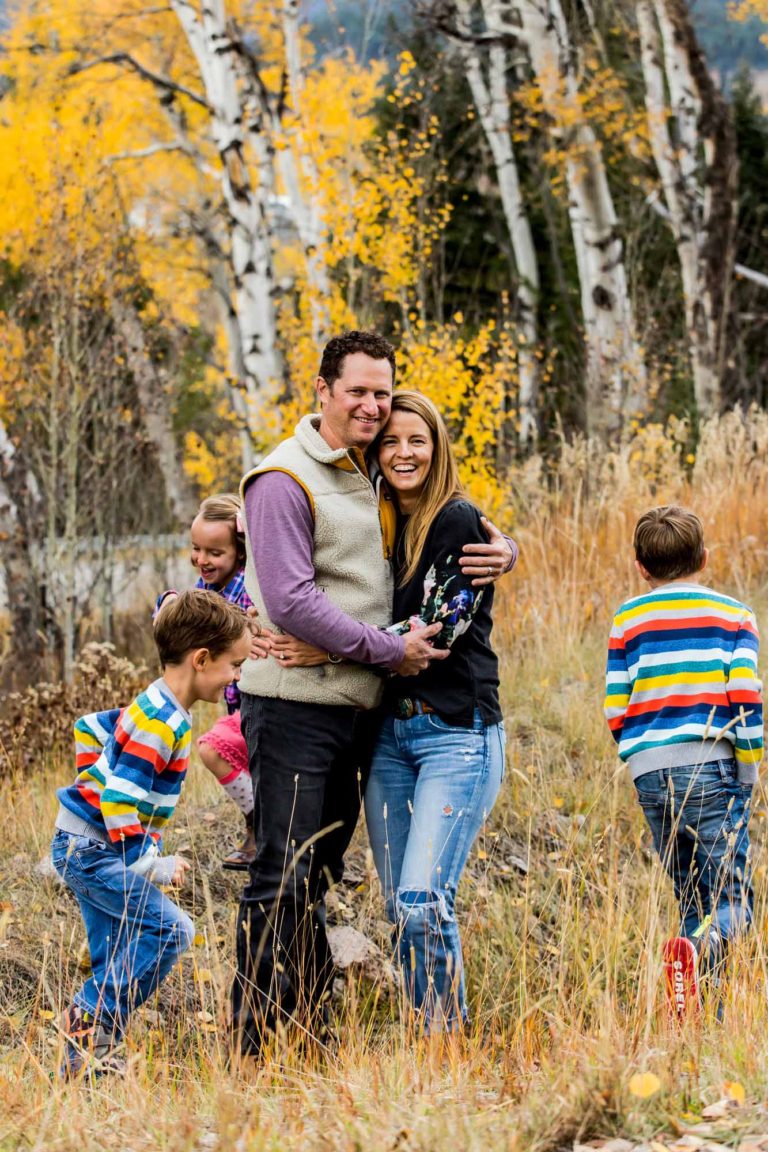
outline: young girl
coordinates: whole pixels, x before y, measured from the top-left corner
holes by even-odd
[[[253,606],[244,586],[245,547],[239,497],[231,492],[212,496],[203,501],[191,526],[191,564],[200,572],[195,587],[220,593],[225,599],[246,611]],[[224,691],[227,715],[218,719],[211,729],[198,739],[197,748],[203,764],[215,777],[243,814],[246,826],[244,842],[223,860],[222,868],[233,870],[247,870],[255,854],[253,785],[248,768],[247,748],[240,729],[240,694],[234,681]],[[165,604],[179,594],[174,590],[166,590],[157,600],[153,616],[153,622]],[[251,650],[251,658],[263,653]]]

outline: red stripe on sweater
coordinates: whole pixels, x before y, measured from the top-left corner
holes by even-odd
[[[716,616],[699,616],[687,618],[677,617],[669,620],[659,619],[646,620],[638,623],[633,627],[628,626],[623,633],[625,642],[632,639],[639,634],[655,631],[679,631],[683,632],[696,628],[712,627],[735,632],[739,630],[741,623],[737,620],[731,620]]]
[[[703,704],[714,705],[728,705],[728,700],[724,692],[716,693],[704,693],[693,696],[677,695],[670,695],[654,700],[629,705],[625,716],[634,716],[654,712],[660,712],[667,707],[682,707],[690,710],[695,705]]]

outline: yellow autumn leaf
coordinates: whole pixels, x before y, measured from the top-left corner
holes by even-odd
[[[480,860],[487,860],[488,857],[486,852],[482,849],[478,849],[477,854],[477,858]]]
[[[196,933],[193,940],[193,945],[196,947],[202,947],[206,942],[205,936],[200,933]]]
[[[746,1096],[744,1086],[738,1082],[727,1081],[723,1083],[723,1090],[726,1097],[731,1100],[740,1105],[744,1104]]]
[[[629,1090],[631,1094],[639,1098],[644,1099],[651,1097],[661,1088],[661,1080],[653,1072],[644,1072],[633,1075],[629,1082]]]
[[[198,969],[196,974],[197,980],[201,983],[213,983],[213,975],[210,969]]]
[[[40,1009],[39,1012],[39,1017],[44,1020],[51,1020],[55,1018],[55,1014],[52,1010]]]

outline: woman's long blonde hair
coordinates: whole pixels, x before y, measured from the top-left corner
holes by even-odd
[[[428,533],[433,521],[442,508],[453,499],[464,496],[464,491],[459,478],[457,465],[444,420],[434,403],[420,392],[404,389],[393,392],[392,413],[399,411],[410,412],[421,418],[429,428],[433,446],[433,455],[430,469],[416,507],[410,515],[404,536],[405,562],[397,576],[399,585],[407,584],[413,577],[417,569]],[[386,433],[386,426],[381,435]]]

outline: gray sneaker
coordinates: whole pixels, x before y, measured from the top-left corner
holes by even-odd
[[[90,1013],[76,1005],[72,1005],[63,1014],[58,1026],[64,1037],[66,1044],[64,1060],[59,1073],[61,1079],[68,1080],[83,1078],[94,1079],[108,1073],[124,1074],[126,1068],[125,1061],[115,1054],[120,1045],[115,1043],[114,1032],[103,1025]]]

